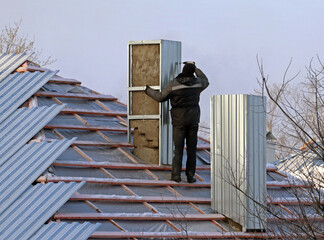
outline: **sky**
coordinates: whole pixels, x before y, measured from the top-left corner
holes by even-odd
[[[51,54],[57,61],[48,67],[53,70],[60,70],[59,75],[81,81],[82,85],[102,93],[118,97],[120,101],[126,103],[127,95],[127,42],[135,40],[156,40],[161,39],[182,41],[182,60],[194,60],[196,64],[208,77],[210,85],[201,95],[200,103],[202,111],[201,123],[209,124],[210,96],[222,94],[254,94],[254,89],[258,88],[257,79],[259,75],[256,57],[262,58],[265,71],[271,82],[280,83],[286,68],[291,58],[293,59],[289,74],[292,76],[301,71],[297,80],[304,81],[304,68],[314,56],[324,57],[324,33],[323,29],[324,17],[324,1],[320,0],[173,0],[54,0],[1,0],[0,11],[0,27],[22,19],[21,32],[35,39],[37,49],[42,49],[44,58]]]

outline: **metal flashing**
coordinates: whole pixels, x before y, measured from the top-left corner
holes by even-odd
[[[0,83],[0,100],[1,104],[0,109],[0,123],[5,119],[12,113],[30,97],[44,85],[48,82],[50,78],[54,76],[58,71],[48,71],[43,73],[39,72],[29,73],[31,72],[21,73],[15,73],[10,75],[4,79]]]
[[[3,164],[0,168],[0,213],[4,212],[33,182],[55,161],[57,157],[61,155],[72,143],[75,139],[69,140],[65,139],[60,141],[46,142],[36,143],[38,142],[33,142],[24,146]]]
[[[9,207],[0,215],[0,239],[12,240],[21,239],[29,239],[56,211],[85,183],[61,183],[52,184],[54,183],[43,184],[38,184],[31,186]]]
[[[21,108],[12,113],[6,120],[1,123],[0,128],[0,166],[6,161],[40,130],[50,121],[63,109],[65,105],[53,105],[49,107],[33,107],[29,109],[27,108]]]
[[[88,222],[80,223],[74,222],[70,223],[62,222],[51,222],[49,223],[44,225],[28,240],[67,240],[65,239],[74,240],[85,240],[89,238],[90,236],[101,224],[99,223],[92,224]]]
[[[0,55],[0,82],[5,78],[17,68],[25,62],[32,54],[32,53],[26,54],[28,53],[21,53],[19,54],[13,53],[11,54],[4,54]]]

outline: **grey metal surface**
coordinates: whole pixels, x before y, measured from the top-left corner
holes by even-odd
[[[158,90],[162,90],[167,85],[169,81],[173,80],[181,71],[181,42],[176,41],[162,40],[154,40],[152,41],[129,41],[128,44],[128,75],[127,73],[128,79],[128,92],[127,105],[128,121],[133,119],[155,119],[157,115],[145,115],[137,116],[132,114],[130,109],[132,104],[131,99],[131,93],[135,91],[145,91],[145,86],[136,87],[132,87],[131,64],[132,46],[135,45],[160,44],[160,82],[159,86],[152,86],[153,89]],[[170,111],[171,107],[169,101],[165,101],[167,102],[159,103],[159,164],[171,164],[172,162],[173,147],[172,134],[172,129]],[[130,123],[128,122],[128,141],[131,142],[131,134]]]
[[[160,57],[161,67],[160,75],[161,79],[160,82],[161,90],[165,88],[169,81],[173,80],[181,71],[181,42],[164,40],[161,40],[161,53]],[[160,158],[160,164],[172,164],[173,152],[173,146],[171,116],[170,112],[171,108],[170,100],[160,104],[160,116],[161,114],[160,123],[160,140],[159,138],[160,146],[159,152]]]
[[[50,143],[45,142],[39,143],[33,142],[24,146],[3,164],[0,168],[0,215],[8,207],[50,166],[56,159],[59,156],[69,147],[76,138],[69,140],[54,141]]]
[[[291,174],[292,175],[305,181],[311,181],[321,187],[323,183],[324,169],[324,163],[322,159],[316,154],[313,151],[309,150],[304,151],[300,150],[300,151],[285,158],[279,160],[275,162],[276,166],[277,166],[279,171]]]
[[[289,156],[283,159],[278,160],[276,163],[277,166],[279,171],[292,173],[293,172],[300,171],[303,169],[310,171],[313,170],[314,166],[316,166],[317,160],[321,160],[320,159],[315,153],[310,150],[306,151],[300,151],[297,153]]]
[[[4,79],[0,83],[0,123],[6,118],[13,112],[46,83],[48,82],[50,78],[54,76],[58,71],[54,72],[47,71],[43,73],[39,72],[29,73],[31,72],[21,73],[15,73],[10,75]]]
[[[253,229],[264,229],[264,224],[266,220],[265,212],[257,205],[252,200],[265,205],[266,189],[266,120],[264,107],[266,102],[264,97],[248,95],[221,95],[211,97],[211,169],[212,173],[211,186],[211,190],[212,208],[239,223],[242,225],[244,230]]]
[[[64,105],[53,105],[49,107],[41,107],[23,108],[19,109],[14,112],[0,124],[0,166],[6,161],[28,141],[52,119],[64,108]]]
[[[29,240],[78,240],[84,240],[88,239],[93,232],[102,224],[99,223],[92,224],[89,222],[79,223],[75,222],[71,223],[59,222],[61,223],[53,222],[48,223],[50,224],[46,224],[41,227]]]
[[[32,54],[32,53],[26,54],[28,53],[23,53],[17,54],[13,53],[11,54],[4,54],[0,55],[0,82],[5,78],[17,68],[25,62]]]
[[[61,183],[37,184],[28,188],[17,200],[0,215],[0,239],[12,240],[21,239],[28,239],[41,228],[46,221],[69,199],[71,195],[79,189],[84,183]]]

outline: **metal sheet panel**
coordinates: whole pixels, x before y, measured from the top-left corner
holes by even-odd
[[[282,172],[287,172],[292,173],[300,171],[304,168],[305,172],[306,170],[311,171],[314,165],[319,158],[316,154],[309,150],[310,151],[301,151],[297,153],[286,158],[280,160],[277,164],[278,170]]]
[[[43,225],[29,240],[67,240],[65,239],[74,240],[84,240],[88,239],[93,232],[101,225],[100,223],[92,224],[88,222],[80,223],[78,223],[74,222],[69,224],[67,223],[61,222],[59,223],[55,222],[51,222],[51,223]]]
[[[3,164],[0,168],[0,214],[8,207],[50,166],[56,159],[59,156],[69,147],[75,139],[69,140],[65,139],[60,141],[46,142],[39,143],[33,142],[24,146]]]
[[[25,62],[32,54],[32,53],[26,54],[28,53],[23,53],[17,54],[13,53],[11,54],[2,54],[0,57],[0,82],[5,78],[17,68]]]
[[[19,239],[29,239],[55,212],[85,183],[60,183],[38,184],[31,186],[9,207],[0,216],[0,239],[12,240]]]
[[[23,108],[19,109],[14,112],[4,121],[0,125],[0,166],[6,161],[39,131],[61,111],[64,107],[64,105],[53,105],[49,107],[41,107]]]
[[[10,75],[4,79],[0,83],[0,103],[1,101],[0,110],[0,123],[5,119],[12,113],[39,89],[48,82],[50,78],[54,76],[58,71],[52,72],[48,71],[43,73],[37,72],[32,73],[28,72],[24,73],[15,73]]]
[[[212,178],[211,182],[212,186],[211,190],[212,208],[241,224],[244,230],[255,229],[264,229],[264,224],[266,220],[265,212],[250,199],[265,204],[266,190],[266,123],[264,105],[265,107],[265,98],[263,97],[248,95],[221,95],[221,96],[211,96],[211,162]]]
[[[181,42],[171,41],[165,40],[161,40],[161,69],[160,73],[161,77],[161,89],[165,88],[169,81],[173,80],[181,71]],[[172,126],[171,116],[170,112],[171,108],[170,100],[160,104],[160,116],[161,114],[160,123],[160,164],[172,164],[173,152]]]
[[[276,163],[278,170],[282,172],[289,173],[294,176],[303,180],[307,181],[311,180],[320,187],[323,182],[324,164],[322,159],[311,150],[303,151],[299,151],[295,154],[291,155],[286,158],[277,161]]]
[[[156,115],[142,115],[140,116],[132,115],[131,108],[132,104],[131,97],[132,92],[135,91],[145,90],[145,86],[141,87],[137,87],[136,90],[132,85],[131,66],[132,46],[139,45],[160,44],[160,86],[151,86],[156,90],[161,90],[167,85],[169,81],[173,80],[181,71],[181,42],[176,41],[162,40],[154,40],[152,41],[128,41],[128,103],[127,105],[128,121],[139,117],[141,119],[151,119],[156,117]],[[159,103],[159,164],[171,164],[172,162],[173,151],[172,130],[170,111],[171,107],[169,101],[163,103]],[[130,123],[129,121],[128,138],[131,142]]]

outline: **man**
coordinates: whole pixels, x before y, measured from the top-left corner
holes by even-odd
[[[173,129],[174,154],[172,164],[171,180],[178,182],[181,182],[181,173],[184,143],[185,138],[186,139],[187,151],[186,174],[188,183],[192,183],[196,182],[196,178],[194,177],[196,168],[196,153],[197,139],[198,125],[200,118],[200,109],[199,104],[200,94],[209,84],[208,79],[202,71],[196,67],[194,62],[185,62],[182,72],[173,80],[160,92],[154,90],[148,86],[146,86],[145,93],[156,101],[161,102],[170,99],[172,108],[171,110],[171,114]],[[197,77],[193,76],[195,72]]]

